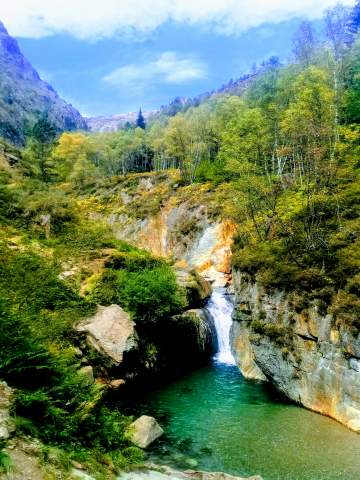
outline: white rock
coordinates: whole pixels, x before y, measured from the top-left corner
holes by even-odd
[[[254,476],[245,478],[233,476],[222,472],[207,472],[190,470],[180,471],[175,470],[167,466],[149,465],[147,470],[136,470],[128,472],[122,472],[118,479],[119,480],[262,480],[261,476]]]
[[[350,368],[351,368],[357,372],[360,372],[360,361],[356,359],[352,358],[349,363],[350,364]]]
[[[91,476],[81,470],[74,468],[71,471],[72,476],[81,480],[94,480],[94,477]]]
[[[153,417],[143,415],[140,417],[128,427],[127,435],[130,441],[140,448],[146,448],[151,445],[154,441],[163,435],[164,431]]]

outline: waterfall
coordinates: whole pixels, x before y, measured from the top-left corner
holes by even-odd
[[[230,331],[232,323],[232,315],[234,307],[230,297],[226,293],[226,289],[215,289],[213,292],[208,304],[207,309],[212,317],[214,322],[217,335],[218,349],[215,359],[220,363],[235,364],[235,361],[231,352],[230,345]]]

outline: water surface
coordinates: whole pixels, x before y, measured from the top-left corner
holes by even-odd
[[[222,471],[236,475],[262,475],[265,480],[360,480],[360,435],[351,432],[333,420],[280,400],[264,385],[244,380],[236,366],[215,362],[211,365],[193,372],[171,384],[162,387],[147,395],[142,406],[142,411],[154,416],[163,424],[167,435],[151,452],[153,460],[179,468],[195,467],[203,470]]]

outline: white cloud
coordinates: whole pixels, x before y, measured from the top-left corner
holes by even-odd
[[[128,64],[114,70],[103,78],[104,81],[112,85],[120,87],[129,87],[139,89],[158,82],[163,82],[173,84],[180,84],[192,80],[204,78],[207,74],[206,66],[200,61],[195,59],[179,57],[175,52],[168,51],[163,53],[153,60],[142,64]]]
[[[296,16],[306,15],[311,18],[318,18],[325,8],[334,6],[339,0],[135,0],[1,0],[0,9],[0,17],[12,35],[27,37],[41,37],[60,32],[65,32],[82,39],[95,39],[112,36],[116,34],[131,35],[140,35],[149,33],[168,20],[190,24],[201,24],[226,34],[234,34],[259,25],[265,22],[280,22]],[[345,5],[353,5],[355,0],[342,0]]]

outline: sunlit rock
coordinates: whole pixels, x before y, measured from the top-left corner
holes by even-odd
[[[360,432],[360,366],[359,335],[352,331],[345,325],[336,325],[330,313],[322,316],[315,301],[303,311],[297,311],[292,305],[290,295],[281,290],[266,291],[243,274],[235,271],[234,280],[237,302],[235,320],[231,334],[232,350],[242,373],[245,377],[271,381],[277,389],[291,399],[310,409],[333,418],[344,424],[352,430]]]
[[[167,466],[149,465],[146,469],[124,472],[117,478],[120,480],[195,480],[262,480],[262,477],[258,476],[244,477],[233,476],[222,472],[208,472],[192,470],[180,471],[171,468]]]
[[[83,377],[86,384],[89,385],[93,384],[94,382],[94,374],[92,366],[88,365],[83,367],[79,370],[79,374]]]
[[[124,354],[136,348],[137,346],[137,334],[135,330],[135,324],[130,318],[128,314],[118,305],[112,305],[107,307],[99,306],[95,315],[91,318],[87,319],[78,325],[77,331],[86,333],[86,337],[88,345],[96,350],[101,354],[108,358],[112,364],[119,365],[123,360]]]
[[[144,415],[140,417],[128,427],[127,436],[132,443],[141,448],[145,449],[150,446],[153,442],[163,435],[164,431],[153,417]]]

